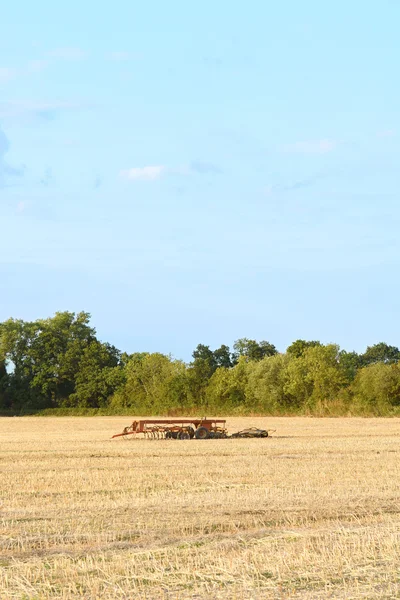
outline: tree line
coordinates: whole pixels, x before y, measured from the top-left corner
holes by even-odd
[[[161,353],[136,352],[131,354],[123,353],[111,344],[100,341],[91,325],[89,313],[58,312],[53,317],[32,322],[10,319],[0,324],[0,412],[17,414],[52,409],[78,410],[99,409],[108,413],[128,412],[134,414],[251,414],[370,414],[383,415],[400,413],[400,350],[383,342],[369,347],[361,354],[340,349],[337,344],[323,344],[318,341],[295,340],[284,352],[279,352],[272,343],[244,338],[237,340],[231,349],[225,344],[214,350],[200,343],[193,352],[191,361],[187,363]]]

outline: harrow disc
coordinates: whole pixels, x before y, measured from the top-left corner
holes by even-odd
[[[206,439],[210,437],[210,433],[208,429],[205,427],[201,426],[197,428],[197,429],[195,432],[195,438],[198,439]]]

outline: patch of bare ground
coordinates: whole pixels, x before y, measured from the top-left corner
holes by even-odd
[[[130,421],[123,417],[69,418],[28,418],[0,418],[0,599],[29,600],[81,598],[92,599],[254,599],[400,599],[400,419],[233,418],[227,420],[231,432],[252,425],[277,430],[269,439],[239,440],[109,440]]]

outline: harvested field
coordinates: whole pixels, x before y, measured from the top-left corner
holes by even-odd
[[[277,430],[272,438],[235,440],[109,440],[133,419],[123,417],[67,418],[25,418],[0,418],[0,599],[29,600],[70,598],[101,599],[291,599],[357,599],[400,598],[400,419],[235,418],[227,419],[230,432],[253,425]]]

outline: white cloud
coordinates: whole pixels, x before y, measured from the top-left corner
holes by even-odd
[[[14,69],[9,68],[5,67],[0,67],[0,83],[4,83],[10,80],[14,77],[16,73]]]
[[[393,129],[385,129],[387,130],[382,130],[377,133],[378,137],[384,138],[388,138],[393,137],[396,135],[396,131]]]
[[[49,61],[45,60],[30,60],[27,65],[19,69],[15,69],[4,67],[0,67],[0,83],[6,83],[14,78],[24,76],[30,74],[34,74],[42,72],[49,64]]]
[[[46,53],[49,57],[61,59],[66,60],[81,60],[87,57],[87,53],[83,50],[79,48],[73,47],[66,47],[62,48],[56,48]]]
[[[316,184],[320,180],[326,177],[327,175],[323,173],[317,173],[310,176],[305,177],[301,179],[290,180],[285,182],[279,183],[265,187],[262,191],[265,197],[270,197],[276,194],[278,194],[290,192],[294,192],[300,189],[310,187]]]
[[[195,173],[203,175],[212,174],[219,174],[222,172],[219,166],[211,162],[193,161],[190,166],[190,170]]]
[[[195,161],[189,164],[176,167],[167,167],[163,165],[158,165],[141,167],[137,167],[120,171],[120,177],[127,180],[134,181],[155,181],[166,175],[174,176],[211,175],[220,174],[222,171],[218,166],[212,163],[197,161]]]
[[[1,189],[7,186],[9,177],[23,177],[25,170],[25,166],[17,167],[8,164],[5,157],[8,152],[10,148],[10,143],[8,138],[5,134],[0,127],[0,189]]]
[[[131,56],[129,52],[123,51],[113,51],[115,52],[111,52],[108,56],[113,60],[117,61],[121,61],[128,60],[130,57]]]
[[[266,187],[262,190],[263,195],[267,197],[271,197],[274,194],[275,186],[270,185]]]
[[[124,179],[132,181],[154,181],[159,179],[166,174],[167,170],[166,166],[160,165],[153,166],[137,167],[121,171],[120,176]]]
[[[37,59],[39,60],[33,60],[29,61],[27,69],[30,73],[39,73],[46,69],[49,65],[49,61],[47,60],[43,60]]]
[[[287,152],[303,154],[323,154],[328,153],[332,151],[336,148],[337,144],[335,141],[328,139],[323,139],[319,140],[315,140],[298,142],[284,146],[284,150]]]
[[[59,112],[69,110],[76,110],[82,108],[86,106],[75,103],[65,102],[47,102],[42,103],[28,102],[11,102],[1,103],[0,101],[0,118],[5,118],[36,117],[46,119],[50,119]]]

